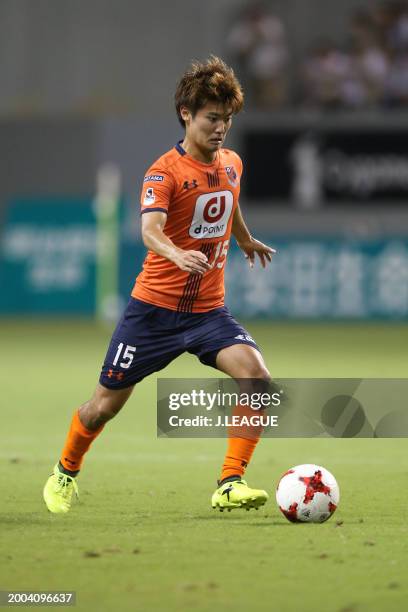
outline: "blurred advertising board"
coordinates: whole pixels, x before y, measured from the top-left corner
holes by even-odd
[[[247,197],[254,200],[283,201],[291,200],[299,206],[312,208],[324,203],[337,203],[352,206],[357,203],[378,204],[391,203],[406,206],[408,195],[408,129],[400,129],[318,129],[314,130],[282,128],[269,131],[248,130],[244,137],[244,158],[251,161],[245,165],[245,192]]]
[[[264,235],[264,241],[276,248],[277,253],[268,269],[257,268],[249,269],[237,249],[231,252],[226,270],[227,284],[227,302],[233,312],[249,318],[261,318],[327,320],[408,319],[408,238],[373,241],[347,241],[316,237],[312,238],[292,237],[275,239]]]
[[[408,318],[408,237],[377,240],[345,240],[318,236],[305,238],[301,236],[276,237],[268,233],[259,238],[277,249],[272,265],[264,270],[258,264],[251,270],[237,246],[231,247],[226,268],[227,302],[235,316],[249,318],[331,320],[348,319],[352,320],[379,319],[403,320]],[[0,244],[0,313],[11,315],[77,315],[92,316],[95,312],[96,274],[96,221],[91,199],[38,198],[13,201],[10,205]],[[119,286],[122,302],[126,303],[145,254],[145,248],[141,242],[136,213],[134,225],[122,213]]]
[[[1,238],[0,281],[1,286],[0,305],[0,312],[11,314],[92,314],[94,310],[95,292],[95,255],[96,241],[95,222],[89,198],[20,198],[10,202]]]

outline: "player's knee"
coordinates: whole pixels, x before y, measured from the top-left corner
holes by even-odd
[[[263,365],[259,364],[252,364],[246,368],[245,378],[248,378],[256,380],[260,383],[268,384],[272,382],[272,379],[269,372]]]
[[[258,379],[263,383],[267,385],[268,385],[272,382],[272,378],[269,372],[266,368],[261,368],[258,373],[257,379]]]
[[[267,393],[272,382],[271,376],[266,368],[257,364],[247,369],[245,374],[239,381],[239,385],[241,393]]]

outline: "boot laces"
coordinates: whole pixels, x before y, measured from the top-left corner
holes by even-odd
[[[75,479],[65,474],[59,473],[56,488],[56,492],[60,492],[64,497],[68,497],[72,494],[71,487],[72,487],[75,494],[78,499],[79,497],[78,486]]]

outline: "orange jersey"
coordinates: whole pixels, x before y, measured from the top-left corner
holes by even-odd
[[[133,297],[155,305],[183,312],[204,312],[222,306],[224,302],[224,268],[229,246],[233,218],[238,202],[242,162],[237,154],[227,149],[218,150],[213,164],[205,164],[189,156],[178,143],[174,148],[162,156],[150,167],[145,176],[141,196],[142,215],[153,211],[161,211],[167,213],[167,220],[163,231],[179,249],[203,251],[212,267],[203,276],[182,271],[174,263],[150,250],[146,256],[142,271],[138,276],[132,292]]]

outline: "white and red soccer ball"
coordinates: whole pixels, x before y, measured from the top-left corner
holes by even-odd
[[[338,485],[333,475],[323,467],[312,464],[297,465],[290,469],[281,477],[276,490],[276,500],[281,511],[289,521],[294,522],[322,523],[329,519],[338,506],[340,495]]]

